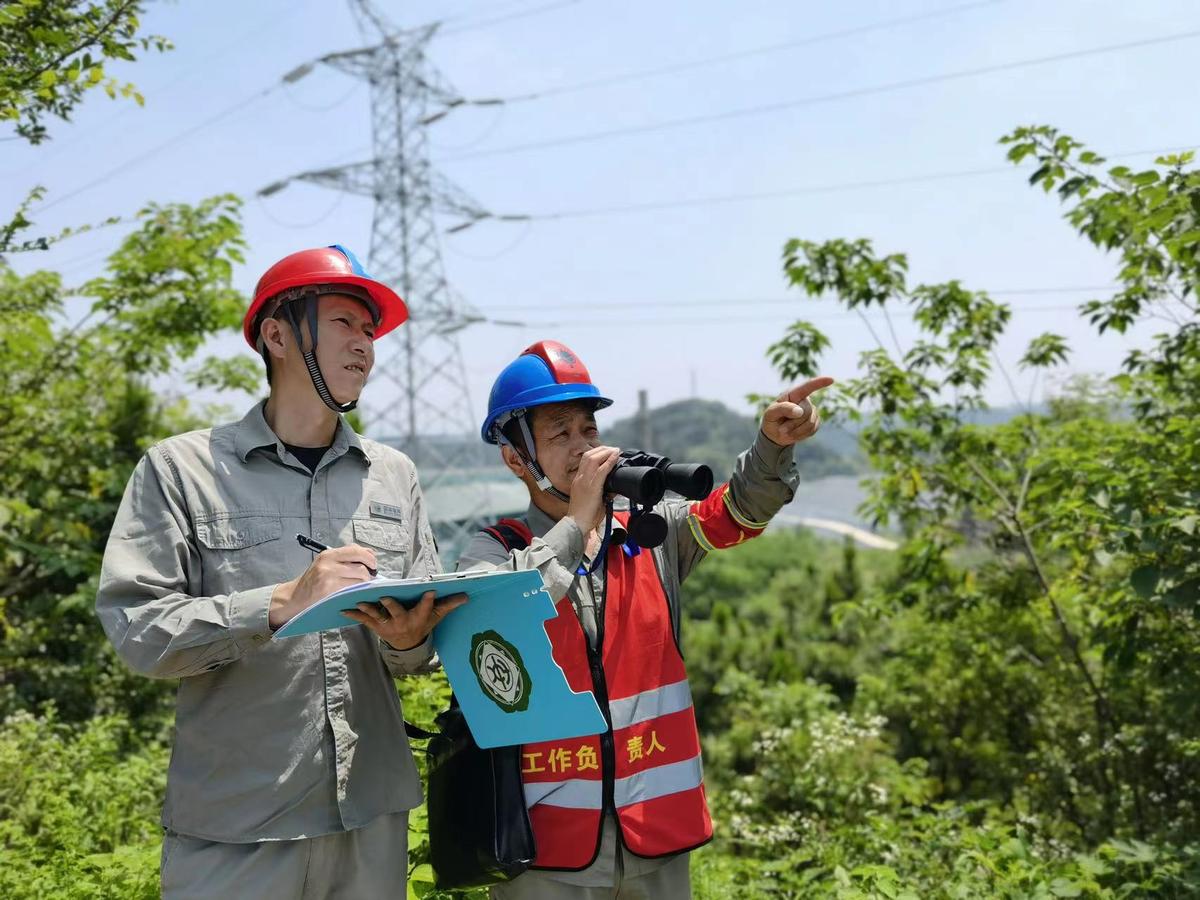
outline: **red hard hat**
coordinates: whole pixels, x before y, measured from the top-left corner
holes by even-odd
[[[368,275],[352,252],[339,245],[332,245],[328,247],[304,250],[288,255],[270,267],[259,280],[255,288],[253,300],[244,318],[243,327],[244,336],[251,347],[257,350],[257,335],[252,333],[256,319],[264,304],[284,291],[297,287],[349,285],[365,290],[375,305],[380,316],[373,338],[378,339],[404,322],[409,314],[403,299],[389,287]]]

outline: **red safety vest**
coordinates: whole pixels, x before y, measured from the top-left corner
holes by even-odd
[[[558,600],[556,617],[545,623],[555,657],[573,690],[593,692],[611,727],[602,735],[522,745],[522,778],[536,845],[534,868],[577,870],[589,867],[598,854],[604,810],[616,812],[624,847],[642,857],[662,857],[693,849],[711,840],[713,830],[703,787],[700,742],[685,668],[672,625],[669,604],[652,555],[648,550],[631,557],[617,545],[608,550],[598,652],[591,650],[569,597]],[[704,501],[692,505],[688,524],[706,549],[722,549],[759,534],[766,523],[751,523],[735,513],[723,484]],[[507,518],[486,531],[510,549],[530,543],[531,533],[524,522]],[[617,513],[614,519],[627,526],[628,513]]]

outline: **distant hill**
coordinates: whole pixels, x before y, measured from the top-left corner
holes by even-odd
[[[649,446],[644,448],[667,456],[675,461],[708,464],[719,481],[726,479],[737,456],[751,444],[758,430],[756,417],[739,414],[717,401],[689,398],[649,410]],[[853,437],[833,428],[823,429],[816,438],[798,445],[795,455],[802,475],[808,479],[828,475],[858,473],[861,468]],[[642,446],[637,415],[608,423],[601,419],[601,436],[605,443],[624,448]]]
[[[711,467],[719,480],[727,476],[737,455],[749,446],[757,430],[757,421],[753,416],[739,413],[716,401],[700,399],[686,399],[650,409],[650,446],[645,448],[665,455],[676,461],[705,463]],[[809,479],[830,475],[859,474],[865,471],[866,464],[857,446],[857,427],[850,423],[843,426],[826,422],[816,437],[799,445],[796,456],[802,475]],[[453,458],[466,467],[503,471],[497,448],[472,437],[427,436],[415,452],[394,438],[382,437],[383,442],[404,449],[412,455],[418,467],[439,464],[442,459]],[[622,448],[638,447],[642,444],[636,415],[612,421],[603,411],[599,416],[602,440]],[[967,421],[988,425],[1002,423],[1025,411],[1016,407],[1001,407],[970,413]],[[1035,406],[1033,412],[1044,413],[1044,408]]]

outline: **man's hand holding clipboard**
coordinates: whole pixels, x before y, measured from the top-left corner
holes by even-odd
[[[318,554],[309,567],[299,578],[279,585],[272,597],[270,619],[271,629],[276,630],[317,602],[342,589],[371,580],[378,573],[375,553],[368,548],[353,544],[338,548],[330,548],[303,534],[297,534],[297,542]],[[438,599],[436,590],[426,590],[416,603],[407,608],[391,597],[381,597],[378,602],[359,602],[355,608],[341,611],[343,616],[367,627],[394,649],[407,649],[420,645],[446,614],[466,602],[466,594],[457,593]]]

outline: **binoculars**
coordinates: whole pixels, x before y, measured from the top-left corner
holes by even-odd
[[[619,494],[630,499],[631,511],[628,527],[629,538],[640,547],[650,548],[659,546],[665,540],[668,528],[665,519],[649,510],[670,490],[688,499],[702,500],[711,493],[713,485],[713,472],[708,466],[701,464],[672,463],[667,457],[640,450],[624,450],[605,482],[604,490],[606,494]]]

